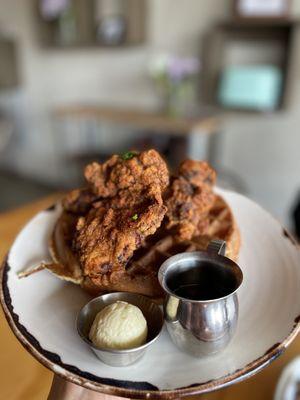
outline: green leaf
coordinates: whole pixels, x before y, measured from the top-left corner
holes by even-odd
[[[130,152],[123,153],[121,156],[123,160],[129,160],[136,156],[138,154],[135,152],[128,151]]]
[[[138,218],[138,214],[135,214],[130,218],[134,221],[136,221]]]

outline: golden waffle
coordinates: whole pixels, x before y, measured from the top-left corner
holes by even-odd
[[[212,239],[220,239],[225,240],[227,245],[226,256],[235,261],[237,260],[240,246],[240,234],[232,213],[228,205],[222,197],[217,196],[214,205],[209,214],[209,224],[204,236],[195,237],[190,240],[183,241],[178,243],[170,233],[163,229],[158,230],[155,234],[148,238],[140,248],[136,250],[131,260],[127,265],[127,271],[131,274],[149,271],[158,270],[162,263],[171,256],[183,252],[205,250]]]
[[[47,264],[43,263],[42,264],[26,270],[19,273],[19,277],[24,277],[45,268],[49,270],[62,279],[67,280],[80,285],[94,296],[104,292],[120,291],[137,292],[158,299],[162,299],[163,293],[157,279],[157,273],[159,268],[164,261],[171,256],[180,253],[190,251],[205,250],[212,239],[220,239],[225,240],[227,244],[226,255],[233,260],[237,260],[240,246],[240,236],[239,231],[230,208],[221,196],[216,196],[214,204],[209,214],[209,223],[205,235],[193,238],[189,240],[178,242],[172,234],[163,227],[158,230],[154,235],[148,237],[140,248],[134,252],[133,256],[126,267],[126,272],[120,281],[105,288],[99,287],[92,282],[90,278],[82,275],[80,267],[70,245],[76,219],[67,213],[63,213],[55,226],[50,243],[50,252],[54,263]]]

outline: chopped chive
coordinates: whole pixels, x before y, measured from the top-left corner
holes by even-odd
[[[133,157],[137,155],[137,153],[135,152],[128,151],[130,152],[123,153],[121,156],[123,160],[129,160],[133,158]]]
[[[135,214],[130,218],[134,221],[136,221],[138,218],[138,214]]]

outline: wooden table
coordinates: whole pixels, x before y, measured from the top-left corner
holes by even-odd
[[[36,361],[31,355],[26,352],[10,330],[1,309],[0,317],[0,398],[12,400],[37,400],[46,399],[52,379],[52,372],[48,370]],[[294,342],[282,356],[271,364],[268,368],[248,380],[227,388],[208,394],[197,397],[205,400],[265,400],[272,399],[277,380],[284,366],[300,352],[300,337],[294,341]],[[52,204],[58,197],[58,195],[54,195],[23,207],[0,215],[0,256],[2,260],[19,230],[26,222],[30,218],[38,211],[43,209]]]
[[[92,119],[130,126],[137,127],[146,131],[171,134],[186,135],[195,132],[208,134],[215,133],[219,122],[214,111],[204,109],[199,111],[199,115],[193,118],[173,117],[163,114],[136,109],[130,109],[104,106],[94,105],[79,105],[70,105],[62,106],[56,109],[53,114],[57,118],[63,118]]]
[[[197,115],[188,118],[184,117],[177,117],[155,112],[148,110],[124,108],[93,104],[73,104],[57,107],[53,112],[53,117],[59,122],[77,121],[81,127],[91,122],[104,123],[102,122],[128,127],[150,135],[154,133],[162,135],[171,135],[181,141],[178,145],[182,152],[182,138],[188,138],[189,140],[189,146],[193,148],[194,157],[199,159],[204,158],[216,167],[217,159],[220,149],[219,136],[220,124],[222,117],[216,108],[201,106],[197,111]],[[198,139],[195,147],[195,139],[201,137],[201,144]],[[188,143],[187,139],[184,143]]]

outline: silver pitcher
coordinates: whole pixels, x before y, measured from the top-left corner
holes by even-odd
[[[241,269],[235,262],[224,256],[226,243],[220,240],[214,240],[209,244],[207,251],[182,253],[171,257],[161,265],[158,275],[160,284],[167,294],[164,306],[164,315],[168,331],[174,343],[181,349],[195,356],[206,356],[216,353],[225,348],[232,338],[236,328],[238,317],[238,302],[237,291],[243,281],[243,275]]]

